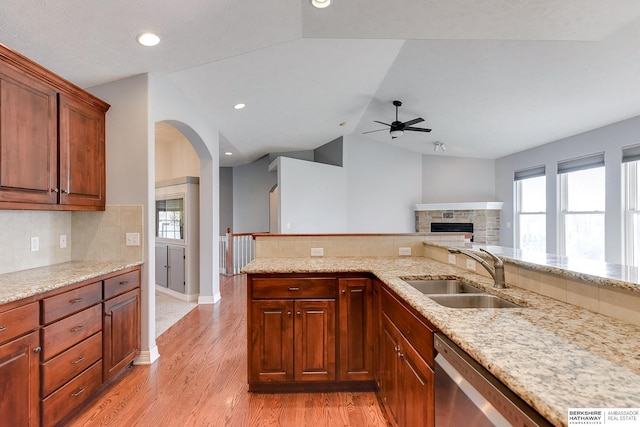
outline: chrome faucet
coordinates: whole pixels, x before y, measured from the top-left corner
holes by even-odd
[[[506,287],[503,261],[498,256],[485,249],[481,248],[479,249],[492,257],[494,262],[494,267],[491,267],[485,260],[471,252],[463,249],[455,248],[448,248],[450,253],[461,253],[479,262],[489,273],[494,280],[494,288],[498,288],[502,289]]]

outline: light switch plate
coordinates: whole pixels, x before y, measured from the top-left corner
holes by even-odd
[[[469,269],[475,271],[476,269],[476,261],[471,259],[467,259],[466,261],[466,265],[467,269]]]
[[[456,255],[454,254],[449,254],[448,257],[448,262],[455,265],[456,263]]]
[[[311,256],[323,257],[323,248],[311,248]]]
[[[411,247],[399,247],[399,256],[411,256]]]
[[[140,244],[140,234],[138,233],[126,233],[125,240],[126,247],[127,246],[139,246]]]
[[[67,237],[65,234],[61,234],[59,237],[59,248],[62,249],[66,248],[67,246]]]
[[[31,251],[39,251],[39,237],[35,236],[30,238],[30,245]]]

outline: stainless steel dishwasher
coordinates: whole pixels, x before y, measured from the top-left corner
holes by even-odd
[[[435,427],[453,427],[516,426],[520,427],[539,426],[552,426],[548,422],[530,407],[526,403],[444,335],[436,334],[434,338],[435,349],[438,353],[435,359]]]

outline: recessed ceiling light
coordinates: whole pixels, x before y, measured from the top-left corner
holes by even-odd
[[[235,105],[234,104],[234,109],[239,110],[245,108],[246,105],[243,103],[239,103]]]
[[[331,0],[311,0],[312,7],[313,6],[317,8],[325,8],[329,6],[331,2]]]
[[[225,152],[224,154],[227,156],[231,156],[234,154],[231,152]]]
[[[160,40],[159,36],[155,34],[147,32],[148,33],[143,33],[137,36],[137,40],[141,45],[150,47],[159,44]]]

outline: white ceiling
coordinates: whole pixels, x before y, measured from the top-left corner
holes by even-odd
[[[367,135],[371,138],[432,155],[434,141],[446,142],[448,155],[483,158],[496,158],[640,114],[640,2],[633,0],[334,0],[329,9],[313,9],[307,0],[272,0],[265,2],[240,2],[236,0],[55,0],[0,0],[0,42],[32,59],[84,88],[147,72],[165,75],[221,130],[221,151],[233,151],[233,157],[221,156],[221,166],[246,163],[270,152],[311,149],[343,135],[382,128],[372,120],[391,122],[394,118],[393,99],[403,100],[399,118],[402,122],[421,115],[426,121],[416,126],[433,128],[431,134],[407,132],[393,142],[386,131]],[[154,30],[163,40],[156,48],[143,48],[134,41],[137,34]],[[241,101],[248,107],[237,112],[232,106]]]

